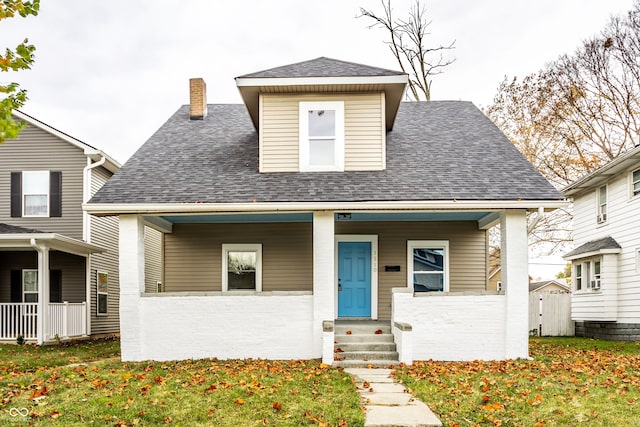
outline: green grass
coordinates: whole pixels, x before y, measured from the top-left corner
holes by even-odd
[[[531,361],[469,362],[417,362],[413,366],[396,369],[396,374],[414,394],[429,405],[446,426],[574,426],[578,425],[599,426],[640,426],[640,343],[625,343],[573,338],[533,338],[530,342]]]
[[[237,361],[202,360],[194,361],[123,363],[112,357],[118,354],[118,341],[106,341],[62,347],[0,346],[0,424],[20,425],[18,417],[10,417],[10,408],[27,408],[31,422],[38,424],[120,426],[130,425],[237,426],[296,426],[307,425],[362,426],[365,420],[352,378],[340,370],[330,368],[316,361],[271,361],[255,360]]]

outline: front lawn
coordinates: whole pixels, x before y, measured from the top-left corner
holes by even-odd
[[[339,370],[330,368],[315,361],[265,361],[261,360],[231,361],[205,360],[194,361],[123,363],[112,357],[118,354],[118,341],[108,341],[61,347],[0,345],[0,424],[23,425],[33,422],[37,424],[121,426],[139,425],[228,426],[299,426],[304,425],[361,426],[365,423],[360,401],[350,376]]]
[[[428,404],[446,426],[575,426],[579,425],[598,426],[640,426],[640,343],[623,343],[574,338],[535,338],[530,340],[530,351],[533,361],[472,362],[416,362],[413,366],[395,369],[396,375],[415,395]]]

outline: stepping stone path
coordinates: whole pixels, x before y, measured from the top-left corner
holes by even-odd
[[[442,424],[428,406],[410,394],[404,386],[396,381],[391,375],[391,369],[367,368],[348,368],[344,371],[349,373],[355,380],[360,395],[365,405],[365,427],[421,427],[442,426]]]

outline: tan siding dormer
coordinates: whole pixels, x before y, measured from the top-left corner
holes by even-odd
[[[264,93],[260,95],[260,172],[299,172],[299,102],[334,101],[344,101],[344,171],[371,170],[383,170],[385,166],[385,99],[384,92],[368,93],[318,94],[276,94]]]

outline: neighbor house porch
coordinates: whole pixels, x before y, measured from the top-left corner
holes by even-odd
[[[51,233],[46,233],[5,225],[0,234],[0,341],[16,342],[19,338],[41,344],[52,341],[88,336],[90,332],[90,311],[89,307],[90,295],[88,259],[92,253],[101,252],[102,248],[63,236]]]
[[[392,324],[403,362],[430,358],[446,360],[499,359],[528,356],[527,301],[527,242],[526,209],[476,210],[436,211],[339,212],[335,211],[180,214],[145,216],[134,214],[120,215],[121,350],[124,360],[203,358],[201,357],[292,359],[322,358],[326,363],[333,363],[333,322],[337,319],[381,319]],[[159,293],[145,293],[144,224],[164,232],[163,291]],[[503,274],[509,284],[504,292],[487,292],[487,252],[486,229],[500,221],[503,244]]]

